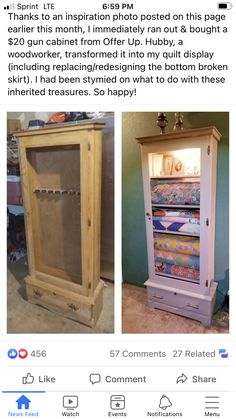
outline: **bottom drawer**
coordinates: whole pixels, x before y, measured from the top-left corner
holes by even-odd
[[[28,276],[26,280],[27,295],[29,302],[40,305],[47,308],[52,311],[65,317],[73,319],[90,326],[93,326],[96,322],[101,312],[102,306],[102,288],[95,299],[78,294],[74,292],[68,292],[63,289],[56,286],[46,284],[42,281]]]
[[[174,307],[188,311],[193,312],[198,312],[204,315],[209,313],[209,309],[211,305],[210,299],[205,300],[195,297],[191,297],[187,295],[181,294],[177,292],[168,291],[148,286],[147,285],[148,300],[154,302],[160,303],[169,306]]]

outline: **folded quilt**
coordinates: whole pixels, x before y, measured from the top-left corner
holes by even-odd
[[[170,216],[164,217],[166,216],[161,217],[157,216],[157,218],[155,215],[155,220],[163,221],[167,221],[172,223],[176,222],[181,223],[200,224],[200,219],[194,218],[189,218],[174,216]]]
[[[179,217],[183,218],[200,219],[200,210],[196,209],[165,209],[167,208],[164,209],[156,207],[154,207],[153,210],[153,216],[162,217]]]
[[[161,221],[154,216],[153,219],[153,227],[155,230],[168,231],[181,232],[186,233],[199,235],[200,233],[200,225],[198,224],[185,223],[175,222]]]
[[[157,262],[161,262],[184,267],[192,268],[198,270],[199,270],[200,266],[200,260],[199,256],[184,254],[168,251],[157,249],[155,249],[155,263]]]
[[[200,278],[200,271],[195,269],[191,268],[184,267],[161,262],[156,262],[155,265],[155,269],[156,273],[164,273],[184,278],[188,279],[199,280]]]
[[[154,237],[154,246],[156,249],[165,250],[172,252],[181,253],[191,255],[199,256],[200,252],[200,242],[198,238],[189,237],[178,235],[160,234],[156,233]]]
[[[160,183],[159,183],[152,187],[152,202],[154,203],[174,205],[200,205],[200,182],[191,182],[173,183],[175,182],[167,183]]]

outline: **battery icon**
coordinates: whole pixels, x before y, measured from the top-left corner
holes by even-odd
[[[225,9],[229,10],[233,7],[232,3],[228,2],[224,3],[218,3],[218,9]]]

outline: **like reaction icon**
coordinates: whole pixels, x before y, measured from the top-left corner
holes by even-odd
[[[30,375],[32,374],[28,372],[26,376],[24,377],[22,377],[22,383],[25,384],[33,384],[34,380],[34,376]]]
[[[7,354],[10,359],[14,359],[18,357],[18,358],[23,359],[27,358],[28,354],[28,351],[24,348],[22,348],[18,350],[14,349],[16,348],[13,348],[9,349]]]
[[[18,355],[18,353],[16,349],[12,348],[8,350],[8,357],[11,359],[15,359]]]

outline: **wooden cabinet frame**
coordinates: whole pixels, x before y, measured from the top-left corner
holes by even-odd
[[[29,269],[29,274],[26,278],[27,293],[29,301],[46,307],[63,315],[85,323],[89,325],[95,325],[102,308],[102,292],[103,284],[100,278],[100,246],[101,190],[102,129],[105,124],[84,122],[77,125],[55,127],[24,131],[16,134],[19,139],[19,154],[24,206]],[[57,247],[61,250],[59,262],[63,265],[63,269],[43,263],[45,258],[49,261],[51,255],[55,254],[54,260],[58,260],[56,253]],[[78,265],[81,260],[81,275],[76,273],[76,253],[72,259],[68,248],[71,248],[71,253],[77,249],[82,253],[80,258],[78,252]],[[63,183],[69,184],[76,177],[75,185],[79,185],[78,189],[68,186],[63,189]],[[70,270],[66,265],[67,259],[63,260],[63,250],[70,262]],[[72,225],[74,219],[78,232],[78,241]],[[52,227],[55,223],[55,245],[54,245]],[[65,243],[56,239],[65,237]],[[46,177],[50,185],[44,185]],[[72,210],[68,202],[71,202]],[[57,229],[61,229],[60,235]],[[48,247],[46,252],[44,246]],[[73,238],[75,242],[73,247]]]

